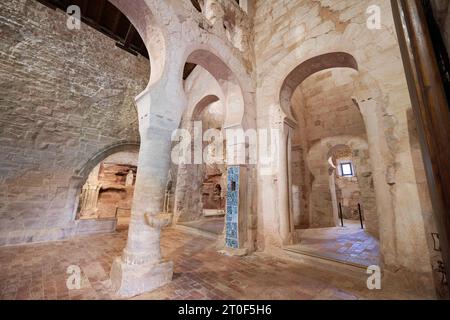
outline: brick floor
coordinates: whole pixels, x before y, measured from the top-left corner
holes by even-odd
[[[345,220],[344,227],[309,229],[301,230],[300,235],[301,243],[287,247],[292,251],[309,253],[317,256],[364,266],[380,265],[379,241],[360,227],[360,221]]]
[[[137,299],[335,299],[404,298],[404,295],[369,291],[364,281],[357,281],[353,278],[340,275],[330,270],[323,270],[300,263],[268,256],[264,254],[256,254],[245,257],[227,257],[216,252],[214,241],[173,229],[163,231],[162,242],[163,253],[166,258],[173,260],[175,265],[173,282],[151,293],[135,297]],[[127,233],[125,229],[112,234],[82,237],[66,241],[5,248],[0,248],[0,299],[116,299],[110,289],[109,272],[113,257],[120,255],[126,241]],[[66,285],[67,276],[66,271],[69,265],[79,265],[84,276],[80,290],[69,290]]]

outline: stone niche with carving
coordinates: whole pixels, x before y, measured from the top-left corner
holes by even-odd
[[[117,216],[129,215],[134,191],[134,186],[137,169],[137,167],[132,165],[115,164],[107,163],[101,163],[92,173],[85,185],[84,185],[80,199],[79,214],[80,219],[92,219],[113,218]]]
[[[225,166],[221,165],[205,165],[205,170],[203,183],[202,188],[202,194],[203,212],[205,216],[225,215],[225,208],[226,200],[225,196],[226,192],[226,174],[224,174]]]
[[[106,159],[93,169],[82,189],[78,211],[78,215],[79,219],[100,219],[117,218],[120,225],[126,223],[130,216],[136,176],[137,172],[137,153],[119,153]]]
[[[134,183],[137,170],[137,166],[116,164],[102,164],[100,172],[99,179],[101,186],[98,201],[98,210],[99,218],[110,218],[115,217],[117,212],[118,215],[129,214],[132,202],[134,190]]]

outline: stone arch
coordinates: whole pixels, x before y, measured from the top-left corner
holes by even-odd
[[[275,66],[263,71],[261,77],[261,82],[258,86],[264,94],[257,98],[261,99],[261,104],[257,107],[272,109],[273,112],[279,113],[281,118],[287,117],[291,119],[293,118],[289,111],[289,106],[282,108],[280,104],[280,96],[285,80],[293,70],[303,63],[311,59],[333,53],[345,53],[352,56],[355,59],[361,80],[365,78],[373,66],[365,66],[364,63],[368,58],[358,46],[360,43],[360,37],[366,36],[367,30],[364,25],[358,25],[351,23],[346,27],[349,31],[342,34],[337,32],[332,32],[316,37],[306,39],[297,47],[279,61]],[[376,37],[374,41],[387,41],[383,39],[386,35],[374,33]],[[379,78],[373,79],[377,82],[383,80],[380,76]],[[378,92],[382,85],[381,81],[381,85],[377,83]],[[397,41],[394,34],[392,41]],[[401,58],[397,61],[401,64]]]
[[[334,168],[330,168],[330,184],[330,189],[334,188],[331,183],[335,183],[334,173],[338,170],[336,160],[336,158],[339,154],[351,158],[353,163],[355,172],[354,172],[360,192],[360,205],[361,203],[364,219],[364,226],[365,230],[377,238],[379,237],[379,229],[377,209],[375,194],[375,189],[372,169],[369,152],[369,146],[356,149],[352,149],[352,147],[346,144],[337,144],[329,150],[327,157],[333,158],[334,162],[333,163]],[[338,202],[333,203],[333,212],[335,217],[338,218]],[[332,192],[332,199],[333,197],[333,190]]]
[[[88,160],[77,170],[75,170],[73,175],[69,182],[68,191],[66,199],[65,208],[67,208],[67,212],[70,213],[71,221],[75,220],[77,210],[82,186],[84,185],[91,171],[102,161],[112,154],[117,153],[123,151],[139,151],[140,142],[128,141],[124,141],[116,143],[104,148],[96,153]]]
[[[397,268],[400,266],[410,270],[429,271],[429,257],[416,252],[428,252],[426,237],[426,227],[420,210],[413,205],[414,201],[407,201],[410,205],[408,210],[400,210],[395,203],[403,198],[409,198],[420,199],[414,186],[415,182],[408,165],[410,157],[406,151],[401,150],[399,137],[402,125],[399,118],[406,116],[393,109],[399,107],[398,103],[390,101],[393,91],[391,86],[393,82],[400,88],[405,81],[384,80],[381,73],[374,70],[373,63],[374,58],[365,56],[363,51],[356,48],[357,38],[364,35],[365,31],[352,24],[348,26],[355,32],[340,34],[330,33],[322,36],[318,39],[308,39],[290,53],[277,64],[278,68],[272,68],[273,73],[264,75],[260,88],[263,93],[259,98],[262,102],[259,108],[271,108],[273,112],[278,112],[281,119],[292,116],[281,107],[280,94],[285,78],[297,66],[299,60],[304,61],[329,52],[346,52],[352,55],[358,63],[359,74],[355,83],[354,102],[362,113],[366,130],[372,167],[373,181],[375,189],[378,220],[379,225],[380,251],[385,266]],[[407,228],[415,228],[419,231],[413,241],[407,240],[400,230]],[[405,104],[399,108],[404,110],[409,102],[405,99]],[[398,219],[403,219],[404,225],[397,224]],[[401,66],[400,56],[397,64]],[[403,172],[409,172],[402,177]],[[321,45],[316,45],[319,40]],[[395,43],[397,39],[391,39]],[[404,180],[410,180],[407,184]]]
[[[333,205],[332,196],[330,189],[330,177],[335,171],[330,169],[329,159],[338,148],[346,147],[353,151],[357,151],[361,153],[365,152],[368,157],[368,144],[366,140],[360,137],[352,136],[336,136],[323,139],[318,142],[311,147],[307,155],[307,161],[310,172],[314,176],[312,184],[312,190],[309,197],[310,207],[310,212],[309,212],[311,227],[333,227],[337,225],[337,207]],[[358,167],[363,165],[360,162],[356,164],[358,171],[365,172],[367,168]],[[376,215],[376,210],[371,212]]]
[[[109,146],[101,150],[95,154],[78,170],[74,173],[79,177],[81,177],[85,181],[88,176],[93,169],[101,162],[111,155],[119,152],[128,151],[139,151],[140,144],[137,142],[120,142]]]
[[[203,184],[206,171],[205,164],[180,164],[178,167],[176,191],[175,190],[174,224],[198,220],[203,217],[204,202],[202,202],[203,192]],[[223,117],[221,117],[221,124],[219,129],[219,122],[215,127],[204,126],[203,119],[204,112],[213,104],[218,102],[222,102],[218,92],[213,93],[213,88],[207,88],[203,93],[202,98],[190,99],[194,101],[184,115],[182,127],[190,131],[193,136],[193,122],[202,122],[203,135],[207,129],[218,129],[219,131],[223,129]],[[206,79],[202,77],[194,81],[203,81]],[[224,163],[218,167],[224,168]],[[207,79],[211,75],[207,74]],[[203,88],[194,88],[196,89],[204,89]]]
[[[376,119],[378,130],[383,132],[383,111],[387,103],[382,91],[384,87],[379,74],[375,72],[374,78],[371,78],[372,64],[365,64],[369,59],[358,46],[360,44],[359,37],[364,36],[367,31],[364,26],[351,23],[347,27],[348,32],[341,33],[335,32],[330,32],[317,37],[307,38],[297,47],[273,64],[268,63],[271,67],[261,71],[257,100],[259,112],[265,116],[259,118],[260,126],[269,128],[280,127],[280,123],[287,121],[295,121],[290,106],[290,90],[294,85],[286,86],[285,81],[295,69],[307,61],[313,61],[318,57],[325,57],[330,54],[343,54],[342,62],[334,66],[350,68],[358,72],[357,78],[358,84],[355,84],[355,96],[366,101],[369,97],[374,98],[372,102],[377,101],[376,117],[370,116]],[[269,219],[264,219],[264,229],[274,230]],[[280,203],[285,203],[285,198],[281,195],[289,192],[274,191],[279,195]],[[360,108],[367,131],[369,127],[365,118],[369,115]],[[290,213],[281,213],[281,220],[285,219]],[[366,90],[360,90],[359,83],[363,83]],[[258,186],[259,190],[268,188],[263,184]],[[372,166],[382,167],[382,164],[372,163]],[[381,198],[386,196],[379,194],[376,199]],[[275,212],[284,210],[272,208]],[[298,79],[293,78],[293,83],[298,82]],[[278,190],[284,190],[284,186],[280,186]],[[377,37],[382,37],[378,34],[373,35]],[[284,176],[286,172],[279,172]],[[371,171],[375,174],[376,168]],[[385,176],[380,171],[380,176]],[[283,91],[283,87],[289,89]],[[396,40],[394,35],[392,41]],[[258,192],[269,192],[261,190]],[[374,141],[380,144],[381,141]],[[271,119],[268,115],[273,115]]]
[[[214,76],[200,65],[198,65],[184,82],[184,88],[188,103],[181,122],[181,128],[190,131],[192,137],[194,134],[194,122],[201,121],[203,130],[207,129],[203,125],[203,112],[213,103],[219,102],[223,105],[225,97],[222,87]],[[202,188],[204,177],[204,166],[196,164],[180,164],[177,169],[177,182],[175,191],[174,212],[174,224],[201,219],[203,217]],[[223,120],[220,127],[223,128]]]
[[[101,162],[111,155],[123,151],[134,151],[139,150],[139,142],[131,141],[124,141],[116,143],[104,148],[96,153],[77,170],[76,169],[71,179],[70,177],[65,206],[65,211],[70,213],[70,219],[71,221],[75,220],[78,204],[82,186],[83,186],[92,170]]]
[[[194,121],[199,120],[200,117],[203,111],[211,104],[220,100],[216,95],[208,95],[204,97],[201,100],[196,103],[192,113],[192,116],[190,118]]]
[[[273,90],[268,86],[268,96],[263,99],[268,101],[266,103],[273,101],[272,105],[268,106],[273,108],[273,112],[279,115],[277,127],[282,122],[281,130],[284,132],[283,137],[283,144],[287,144],[290,140],[297,122],[294,116],[291,100],[294,93],[298,86],[300,86],[305,79],[318,72],[325,70],[336,68],[348,68],[359,72],[359,68],[358,63],[354,56],[344,51],[331,51],[312,56],[305,59],[300,63],[294,61],[294,57],[289,56],[289,63],[280,62],[280,67],[281,71],[275,71],[281,77],[275,81],[271,78]],[[294,224],[294,216],[292,204],[294,199],[290,191],[292,187],[292,166],[290,162],[291,156],[292,150],[286,148],[281,150],[280,159],[282,159],[283,165],[280,169],[281,173],[280,186],[280,190],[285,189],[285,180],[286,178],[288,188],[287,192],[279,192],[278,196],[280,205],[280,212],[281,238],[284,243],[289,243],[295,241]],[[331,219],[325,223],[325,226],[334,226]],[[325,185],[329,188],[329,181]],[[273,86],[277,82],[280,84]],[[270,121],[266,123],[270,126]],[[310,192],[310,197],[314,195]]]
[[[333,52],[316,56],[301,63],[290,72],[284,79],[280,92],[280,104],[281,108],[287,116],[292,119],[293,117],[291,107],[291,98],[296,88],[308,77],[320,71],[335,68],[350,68],[357,71],[359,70],[357,61],[353,56],[345,52]]]
[[[185,55],[185,61],[191,63],[201,66],[204,69],[218,82],[221,92],[218,96],[224,105],[225,119],[222,127],[225,132],[230,129],[243,129],[256,128],[256,113],[254,109],[254,82],[246,65],[242,59],[238,57],[230,47],[222,40],[215,36],[208,35],[205,39],[205,43],[193,43],[188,45]],[[239,228],[242,239],[240,246],[253,250],[254,241],[252,233],[254,229],[249,229],[248,218],[252,213],[249,204],[248,209],[242,210],[241,220],[243,221]],[[235,143],[231,147],[235,147],[239,150],[245,146]],[[255,169],[249,166],[243,169],[249,172]],[[248,182],[249,191],[253,184]],[[244,199],[250,204],[252,199]],[[222,246],[224,241],[219,240]],[[249,173],[245,176],[252,176]]]
[[[202,49],[198,49],[190,53],[187,58],[187,62],[193,63],[201,66],[209,72],[216,79],[225,95],[225,115],[224,128],[236,126],[241,126],[243,122],[245,111],[245,106],[244,95],[239,82],[235,74],[225,62],[216,54],[208,50]]]
[[[335,163],[336,158],[336,154],[341,153],[347,153],[351,152],[351,150],[349,146],[345,144],[338,144],[334,146],[328,151],[327,158],[332,158],[333,161],[332,162],[335,167],[336,165],[336,161]]]
[[[330,165],[328,168],[329,180],[329,187],[331,195],[332,206],[332,210],[335,226],[339,226],[339,214],[337,194],[336,185],[336,181],[335,174],[338,169],[337,157],[339,154],[352,157],[352,149],[348,145],[342,144],[338,144],[332,147],[331,147],[327,155],[328,161]]]

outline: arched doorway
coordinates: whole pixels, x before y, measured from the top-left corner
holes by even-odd
[[[131,211],[131,205],[134,193],[135,179],[137,172],[138,149],[134,151],[124,151],[112,154],[99,163],[90,173],[82,188],[77,212],[77,219],[82,220],[115,220],[116,228],[122,230],[128,228]]]
[[[292,119],[295,124],[288,126],[289,134],[288,161],[289,189],[288,198],[289,206],[285,224],[289,226],[290,237],[285,237],[291,244],[288,249],[303,253],[362,266],[367,266],[379,263],[378,234],[378,219],[376,211],[375,191],[373,186],[370,156],[368,151],[367,136],[364,120],[360,111],[352,99],[359,74],[357,62],[351,55],[343,52],[336,52],[315,57],[302,63],[292,71],[285,80],[280,93],[281,106],[287,117]],[[359,218],[361,209],[361,222]]]
[[[238,162],[228,156],[228,151],[232,150],[236,156],[243,149],[246,154],[246,141],[227,140],[227,133],[236,130],[241,130],[253,124],[249,114],[246,110],[247,103],[251,107],[252,103],[249,96],[244,94],[239,80],[228,66],[216,55],[204,49],[194,50],[188,57],[187,62],[199,65],[190,77],[185,82],[185,88],[188,100],[188,108],[183,116],[182,127],[191,132],[193,137],[197,135],[193,129],[193,123],[202,123],[203,128],[200,135],[203,149],[200,156],[203,160],[202,165],[197,164],[182,165],[178,168],[177,189],[176,193],[174,221],[186,225],[203,228],[206,221],[206,229],[216,234],[220,233],[218,245],[233,254],[233,250],[238,249],[246,250],[252,248],[254,241],[248,242],[251,236],[248,232],[249,227],[247,216],[251,212],[245,207],[238,215],[236,210],[232,211],[237,214],[234,219],[228,219],[224,229],[224,215],[227,215],[226,198],[228,186],[226,171],[231,167],[241,168],[242,174],[239,178],[243,179],[253,169],[244,161]],[[218,162],[210,164],[204,162],[208,156],[208,146],[212,141],[216,142],[221,139],[220,156],[213,156]],[[217,219],[211,218],[205,220],[205,215],[217,216]],[[242,204],[244,204],[248,197],[242,197]],[[233,241],[228,240],[232,235]],[[248,190],[241,189],[243,193]]]
[[[171,5],[165,2],[136,0],[131,6],[129,1],[121,0],[113,0],[118,7],[122,8],[141,34],[148,49],[152,65],[152,72],[150,82],[146,90],[136,98],[139,120],[141,143],[139,162],[139,174],[137,175],[128,240],[122,255],[114,260],[111,272],[111,279],[115,290],[121,295],[128,296],[154,289],[170,281],[173,273],[173,263],[162,260],[160,243],[161,229],[172,221],[167,212],[162,212],[170,174],[171,161],[172,134],[179,126],[183,113],[187,106],[182,79],[183,70],[186,62],[200,65],[212,74],[218,82],[228,86],[227,104],[234,110],[226,113],[225,122],[226,126],[254,125],[254,113],[244,122],[244,102],[253,105],[253,83],[243,63],[236,56],[231,48],[219,38],[202,36],[208,33],[203,30],[193,28],[194,36],[183,38],[186,29]],[[239,244],[246,247],[247,228],[243,227],[243,240]],[[237,224],[241,223],[245,225],[247,220],[243,214]],[[222,61],[228,61],[229,66]]]
[[[183,164],[178,168],[178,175],[176,201],[176,211],[175,222],[179,225],[197,230],[212,237],[221,237],[224,231],[226,195],[227,184],[226,179],[226,163],[223,140],[211,148],[210,143],[223,136],[222,132],[225,114],[224,102],[215,95],[207,95],[199,101],[192,113],[190,132],[201,135],[202,139],[203,163]],[[206,72],[203,68],[197,71]]]

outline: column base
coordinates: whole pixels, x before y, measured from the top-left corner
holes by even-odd
[[[118,296],[125,297],[132,297],[143,293],[152,291],[168,283],[172,280],[173,272],[173,261],[163,261],[133,265],[124,263],[120,257],[117,257],[113,262],[110,276],[111,276],[112,287]]]
[[[225,248],[219,251],[219,253],[228,256],[233,256],[242,257],[248,255],[248,249],[246,248],[240,248],[236,249],[230,248],[225,247]]]

